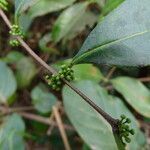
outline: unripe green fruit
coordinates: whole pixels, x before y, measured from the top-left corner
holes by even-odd
[[[19,46],[20,44],[20,42],[16,40],[11,40],[10,39],[9,44],[14,47],[16,46]]]
[[[136,132],[132,129],[131,128],[130,132],[133,136],[135,133]]]
[[[62,73],[60,76],[61,79],[65,77],[64,76]]]
[[[129,125],[125,125],[124,129],[125,128],[127,130],[129,130]]]
[[[7,11],[8,10],[7,5],[8,7],[8,2],[5,0],[0,0],[0,8],[2,8],[2,9]]]
[[[123,134],[125,135],[124,136],[128,137],[129,135],[129,133],[127,132]]]
[[[71,68],[67,68],[67,71],[71,71]]]
[[[74,79],[73,72],[73,70],[69,67],[65,65],[63,65],[62,64],[61,69],[58,73],[59,74],[55,74],[51,76],[53,77],[49,78],[51,82],[49,82],[49,83],[52,88],[53,89],[57,91],[59,91],[61,88],[63,84],[62,83],[62,79],[67,79],[65,80],[70,81]]]
[[[67,75],[69,76],[66,76],[67,81],[68,80],[71,80],[71,76]]]
[[[131,121],[128,117],[126,120],[127,123],[131,123]]]
[[[56,89],[57,86],[56,85],[52,85],[52,89]]]
[[[52,78],[56,76],[54,75],[53,73]]]
[[[123,144],[124,143],[125,145],[124,141],[126,141],[128,143],[132,142],[131,141],[131,139],[129,137],[130,133],[132,135],[134,135],[134,131],[132,128],[131,130],[128,124],[131,123],[131,120],[124,115],[119,116],[122,118],[119,120],[119,126],[118,124],[119,130],[119,134],[121,138]]]
[[[47,75],[46,74],[45,79],[50,79],[49,75]]]
[[[10,45],[13,46],[19,46],[20,44],[20,43],[16,38],[16,36],[21,36],[19,37],[23,38],[23,34],[19,27],[19,26],[14,24],[14,25],[11,26],[11,30],[8,32],[13,36],[15,37],[12,37],[16,39],[10,41]]]
[[[131,139],[127,137],[125,137],[125,141],[128,143],[132,142],[131,141]]]
[[[125,119],[127,117],[125,115],[121,115],[121,119]]]
[[[62,69],[66,68],[66,65],[62,65],[61,67]]]
[[[56,80],[58,81],[60,79],[59,76],[56,76]]]
[[[58,80],[56,84],[58,85],[61,85],[61,82],[59,81]]]

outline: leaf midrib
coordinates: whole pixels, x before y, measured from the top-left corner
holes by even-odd
[[[99,45],[94,48],[90,49],[82,54],[78,57],[77,58],[75,57],[72,62],[72,64],[76,64],[77,61],[78,63],[78,61],[83,59],[92,53],[94,53],[94,52],[102,50],[104,47],[110,46],[117,43],[128,40],[129,39],[142,35],[147,33],[150,32],[150,30],[145,30],[147,31],[139,32],[135,33],[129,36],[126,36],[120,39],[115,40],[111,42],[101,45]]]

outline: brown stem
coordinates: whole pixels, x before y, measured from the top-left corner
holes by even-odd
[[[142,82],[150,82],[150,77],[142,77],[144,78],[140,78],[138,79]]]
[[[109,80],[115,71],[116,69],[116,67],[115,67],[111,68],[111,69],[108,73],[106,77],[107,80]]]
[[[64,80],[63,80],[66,85],[67,85],[74,91],[84,99],[82,100],[84,100],[94,109],[105,118],[112,127],[112,128],[117,125],[118,120],[113,118],[99,107],[89,98],[83,93],[80,91],[70,83],[68,81]],[[52,74],[56,74],[57,73],[52,67],[48,65],[36,54],[34,52],[21,38],[22,37],[17,37],[17,38],[20,42],[21,44],[28,53],[42,66],[46,69]],[[4,12],[0,9],[0,14],[3,19],[9,28],[11,27],[11,24]]]
[[[36,121],[47,125],[51,125],[57,127],[58,127],[58,124],[54,121],[51,120],[50,122],[49,118],[47,118],[33,114],[24,112],[20,112],[19,114],[23,117],[27,119]],[[73,130],[75,129],[73,127],[69,125],[63,124],[64,128],[72,131]]]
[[[60,133],[65,147],[65,150],[71,150],[71,149],[67,136],[66,131],[65,131],[63,123],[60,115],[59,112],[58,108],[55,106],[53,106],[53,110],[56,121],[57,122]]]
[[[35,109],[31,106],[29,106],[14,108],[9,108],[1,106],[0,107],[0,111],[1,111],[3,115],[15,112],[26,111],[30,111]]]

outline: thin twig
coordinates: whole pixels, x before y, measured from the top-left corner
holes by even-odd
[[[142,82],[150,82],[150,77],[142,77],[144,78],[140,78],[138,79]]]
[[[62,141],[63,139],[64,145],[66,150],[71,150],[71,147],[70,147],[68,139],[63,125],[59,112],[57,107],[55,106],[53,106],[53,110],[55,118],[59,128],[61,136],[62,136]]]
[[[47,135],[50,136],[54,127],[54,125],[50,125],[50,126],[47,131]],[[52,111],[50,118],[49,117],[50,122],[54,120],[55,116],[54,117],[54,112]]]
[[[116,67],[112,67],[108,73],[106,77],[107,80],[109,80],[115,71],[116,69]]]
[[[52,124],[48,129],[47,131],[47,135],[50,136],[54,127]],[[50,122],[54,120],[55,118],[54,111],[52,109],[52,112],[49,118]],[[60,101],[59,103],[58,101],[55,106],[58,108],[58,111],[61,105]]]
[[[3,115],[15,112],[25,111],[29,111],[34,110],[34,107],[30,106],[21,107],[15,108],[9,108],[1,106],[0,107],[0,113],[1,111]]]
[[[33,114],[24,112],[20,112],[17,114],[19,114],[23,117],[27,119],[36,121],[47,125],[52,125],[56,127],[58,127],[57,123],[54,121],[52,121],[50,122],[49,118],[47,118]],[[65,129],[69,130],[74,131],[74,128],[72,126],[64,124],[65,125],[63,125]]]
[[[118,120],[113,118],[108,114],[104,111],[98,106],[89,98],[83,93],[75,87],[70,83],[67,80],[63,79],[64,83],[67,85],[74,91],[84,99],[82,100],[84,100],[92,107],[107,120],[107,121],[112,127],[117,126]],[[32,49],[19,37],[16,38],[20,41],[21,44],[28,53],[40,64],[52,74],[56,74],[57,73],[52,67],[48,65],[37,55],[36,55]],[[3,19],[10,29],[11,25],[11,24],[4,12],[1,10],[0,9],[0,14]]]

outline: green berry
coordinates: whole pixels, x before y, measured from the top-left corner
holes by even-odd
[[[63,65],[62,64],[61,69],[58,73],[59,74],[56,74],[52,75],[52,77],[48,79],[51,79],[51,82],[49,82],[52,88],[53,89],[57,91],[59,91],[62,86],[62,79],[67,79],[65,80],[69,81],[73,80],[74,76],[73,75],[73,70],[69,67],[65,65]]]
[[[131,139],[127,137],[125,137],[125,141],[128,143],[132,142],[131,141]]]
[[[66,65],[62,65],[61,67],[62,69],[66,68]]]
[[[129,125],[125,125],[124,129],[125,128],[127,130],[129,130]]]
[[[125,119],[127,117],[125,115],[121,115],[121,119]]]
[[[61,85],[61,82],[59,81],[58,80],[56,84],[58,85]]]
[[[46,75],[45,78],[48,79],[50,78],[49,75]]]
[[[52,85],[52,89],[56,89],[58,87],[56,85]]]
[[[17,40],[11,40],[10,39],[9,44],[14,47],[16,46],[16,47],[20,45],[19,41]]]
[[[60,77],[62,80],[64,78],[64,74],[61,74]]]
[[[128,137],[129,135],[128,131],[127,133],[126,131],[124,134],[125,137]]]
[[[11,31],[10,29],[9,33],[14,36],[18,36],[23,37],[24,36],[22,31],[20,30],[19,26],[14,24],[14,25],[11,26]]]
[[[65,77],[67,78],[66,79],[69,81],[71,80],[71,76],[69,75]]]
[[[128,117],[126,120],[127,123],[131,123],[131,121]]]
[[[56,80],[58,81],[60,79],[59,76],[56,76]]]
[[[72,68],[67,68],[67,72],[68,70],[70,73],[71,69]]]
[[[55,77],[54,73],[52,76],[53,77]]]
[[[135,133],[136,132],[132,129],[131,128],[130,132],[133,136]]]
[[[0,0],[0,8],[2,8],[2,9],[7,11],[8,10],[7,5],[8,7],[8,2],[5,0]]]

